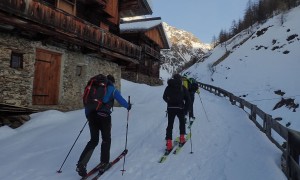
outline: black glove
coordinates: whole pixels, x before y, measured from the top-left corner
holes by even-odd
[[[129,103],[127,109],[128,111],[131,110],[132,104]]]

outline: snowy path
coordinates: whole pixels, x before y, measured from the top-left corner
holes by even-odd
[[[209,119],[205,116],[198,95],[195,99],[195,114],[197,118],[192,128],[193,154],[189,154],[191,150],[190,141],[185,146],[181,153],[177,155],[170,155],[165,163],[159,165],[158,161],[165,147],[164,139],[167,122],[165,115],[166,104],[161,100],[164,87],[149,87],[145,85],[137,85],[125,81],[126,85],[122,92],[124,96],[131,95],[131,99],[134,104],[129,116],[128,153],[125,166],[126,171],[123,177],[121,172],[123,159],[110,170],[103,175],[101,179],[148,180],[237,180],[282,180],[286,179],[280,169],[280,150],[268,140],[248,118],[244,111],[234,106],[227,100],[202,90],[201,95],[204,106]],[[77,160],[89,137],[88,127],[86,127],[70,155],[62,170],[61,174],[56,173],[74,141],[85,122],[82,110],[66,113],[50,111],[34,115],[32,120],[17,130],[11,130],[5,127],[0,128],[1,135],[4,131],[7,138],[0,138],[0,170],[0,180],[24,180],[29,179],[33,180],[56,179],[69,180],[80,179],[74,170]],[[111,158],[115,157],[125,148],[125,135],[127,110],[115,107],[113,115]],[[97,147],[88,166],[90,168],[99,162],[99,147]],[[178,136],[178,119],[174,123],[173,137]]]

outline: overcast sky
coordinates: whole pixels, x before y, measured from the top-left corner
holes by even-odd
[[[153,17],[161,17],[163,22],[180,29],[182,29],[192,33],[197,37],[204,43],[210,43],[214,34],[218,38],[218,36],[221,29],[229,30],[232,24],[232,20],[237,20],[243,18],[246,7],[249,0],[151,0],[152,2]],[[251,0],[252,2],[256,2],[258,0]]]

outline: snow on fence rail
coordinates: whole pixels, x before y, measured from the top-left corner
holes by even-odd
[[[272,116],[266,113],[256,106],[241,98],[236,96],[229,92],[218,87],[213,86],[207,84],[199,83],[200,87],[218,96],[222,96],[223,97],[228,98],[232,105],[237,105],[238,102],[239,107],[249,114],[249,119],[252,120],[259,129],[266,134],[266,135],[283,153],[281,160],[281,166],[283,171],[289,180],[300,180],[300,168],[299,164],[300,154],[300,132],[287,128],[282,125],[272,118]],[[272,132],[275,132],[282,137],[285,141],[288,146],[284,147],[271,135],[275,134]]]

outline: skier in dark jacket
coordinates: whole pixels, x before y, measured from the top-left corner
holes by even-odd
[[[185,142],[185,138],[184,136],[186,132],[185,131],[185,119],[184,121],[185,112],[189,112],[190,110],[190,98],[189,94],[187,90],[182,84],[181,76],[179,74],[175,74],[172,79],[168,79],[168,85],[165,90],[163,96],[164,101],[167,103],[168,121],[168,125],[166,131],[166,138],[165,138],[167,142],[166,147],[167,145],[167,151],[170,151],[172,148],[172,133],[174,121],[176,116],[178,117],[179,121],[180,139],[180,143],[184,143]]]
[[[191,103],[191,108],[189,113],[187,114],[189,114],[189,118],[193,120],[195,120],[194,112],[193,107],[194,102],[195,98],[195,93],[200,94],[199,85],[197,81],[193,78],[188,78],[186,73],[185,73],[182,78],[184,88],[185,87],[186,87],[190,95]]]
[[[99,132],[101,132],[102,139],[101,148],[101,167],[105,168],[108,164],[110,159],[111,133],[111,113],[112,113],[110,108],[107,107],[113,107],[114,98],[124,107],[129,111],[131,108],[131,104],[126,101],[121,95],[119,91],[114,87],[113,83],[115,83],[115,79],[112,75],[108,75],[107,78],[108,80],[107,91],[103,99],[104,106],[97,111],[90,112],[86,107],[85,112],[86,116],[89,122],[90,136],[91,134],[90,140],[87,144],[82,153],[77,164],[76,170],[80,176],[84,177],[87,173],[86,168],[88,162],[91,157],[93,152],[95,148],[99,142]]]

